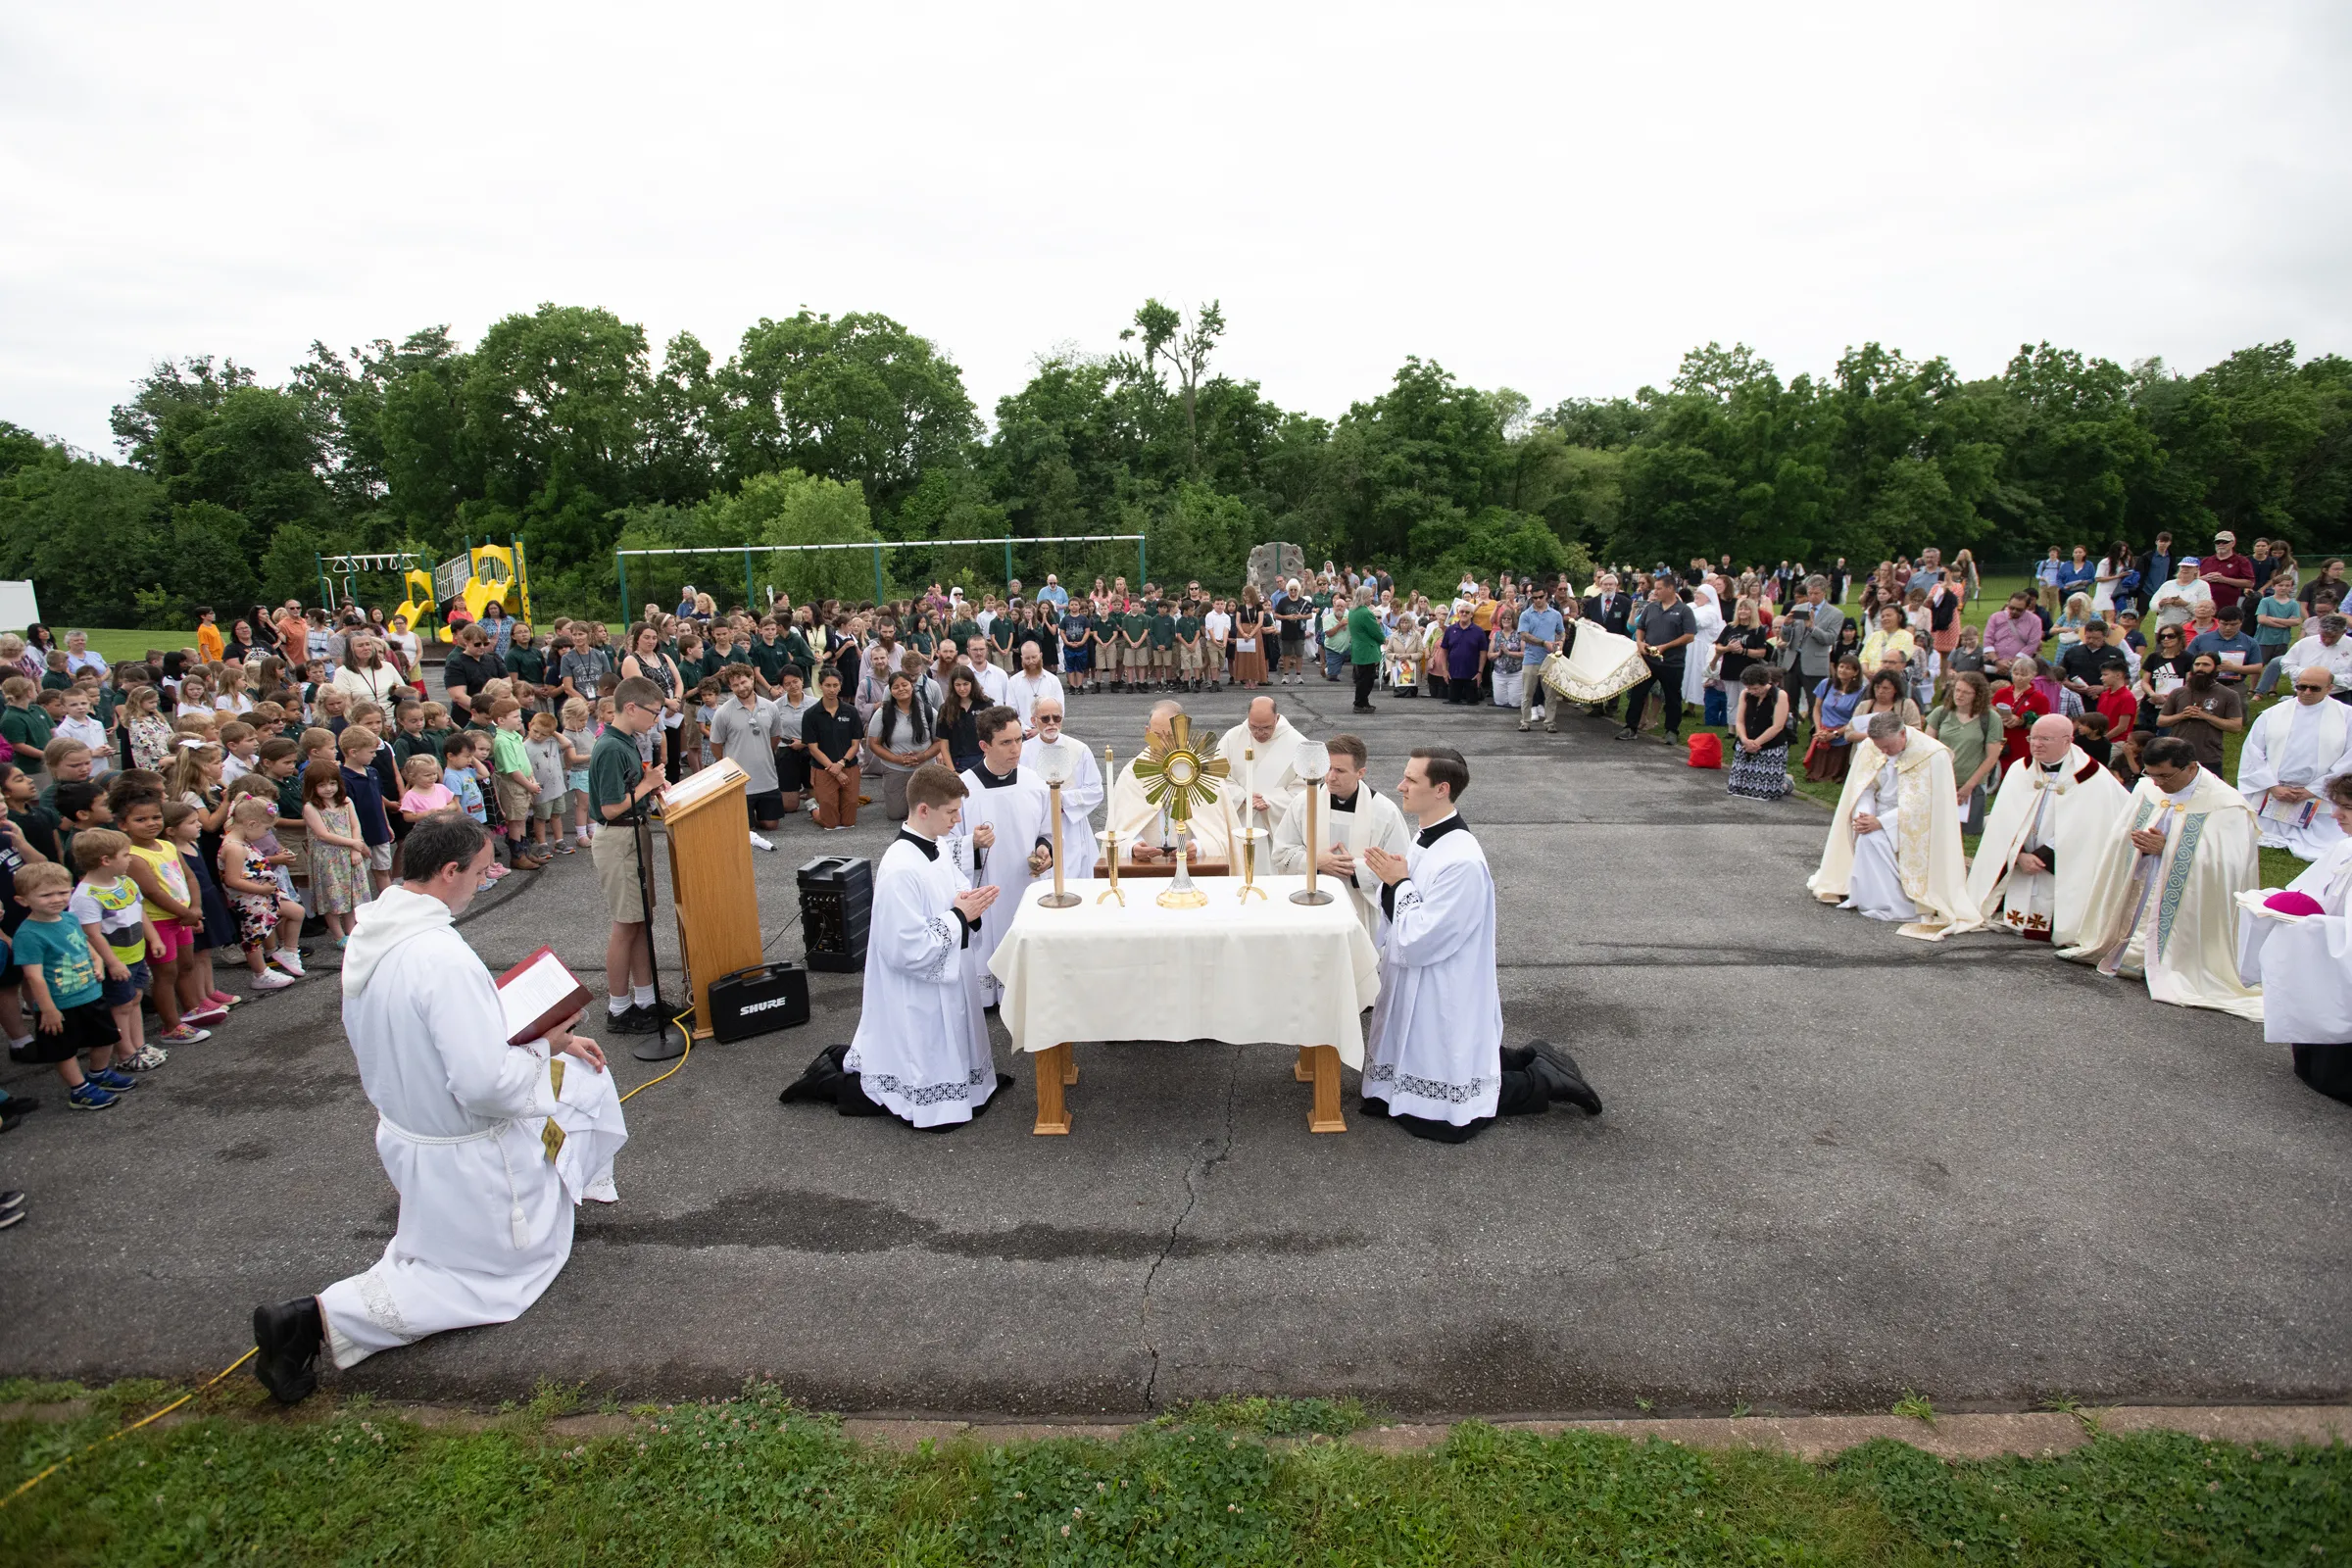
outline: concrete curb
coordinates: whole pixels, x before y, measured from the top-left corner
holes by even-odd
[[[2278,1406],[2111,1406],[2067,1413],[1950,1414],[1929,1423],[1890,1415],[1845,1415],[1549,1420],[1504,1419],[1492,1423],[1500,1430],[1554,1438],[1573,1431],[1659,1441],[1714,1451],[1752,1449],[1781,1452],[1814,1463],[1875,1440],[1892,1439],[1948,1460],[2054,1456],[2080,1447],[2095,1436],[2165,1430],[2233,1444],[2331,1446],[2352,1441],[2352,1404]],[[1113,1442],[1139,1429],[1141,1422],[1007,1422],[851,1417],[842,1422],[844,1436],[864,1446],[903,1454],[962,1442],[983,1446],[1071,1440]],[[1400,1423],[1358,1430],[1341,1441],[1370,1452],[1397,1455],[1443,1446],[1453,1429],[1450,1423]],[[480,1431],[514,1418],[459,1406],[386,1403],[370,1406],[370,1414],[430,1430]],[[617,1413],[584,1413],[549,1419],[541,1430],[548,1437],[568,1442],[623,1435],[645,1425],[648,1418]],[[90,1414],[95,1401],[86,1397],[54,1402],[0,1404],[0,1422],[65,1423]],[[192,1408],[165,1418],[157,1427],[173,1427],[200,1415]],[[1280,1438],[1273,1445],[1290,1448],[1332,1440]],[[321,1402],[303,1413],[329,1416],[335,1407]],[[272,1420],[286,1417],[264,1406],[248,1413]]]

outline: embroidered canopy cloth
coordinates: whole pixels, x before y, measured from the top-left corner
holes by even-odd
[[[1000,1012],[1016,1051],[1046,1051],[1065,1042],[1120,1040],[1188,1041],[1336,1047],[1345,1065],[1360,1069],[1363,1059],[1362,1012],[1374,1004],[1380,989],[1378,955],[1342,884],[1320,878],[1335,899],[1321,906],[1293,904],[1288,895],[1305,886],[1303,876],[1259,877],[1267,898],[1239,903],[1240,877],[1196,879],[1209,900],[1206,908],[1167,909],[1154,903],[1166,880],[1122,881],[1125,904],[1096,901],[1107,884],[1100,880],[1070,883],[1087,901],[1063,910],[1041,907],[1035,902],[1053,889],[1051,874],[1030,886],[989,966],[1004,988]]]

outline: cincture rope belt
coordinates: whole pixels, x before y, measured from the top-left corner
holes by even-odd
[[[501,1134],[517,1123],[512,1119],[502,1120],[487,1128],[462,1135],[444,1136],[427,1136],[415,1133],[403,1128],[379,1112],[379,1125],[401,1139],[420,1146],[443,1147],[462,1145],[484,1140],[499,1140]],[[514,1245],[519,1250],[528,1248],[528,1239],[525,1216],[516,1191],[510,1152],[501,1139],[497,1145],[510,1193],[510,1222]]]

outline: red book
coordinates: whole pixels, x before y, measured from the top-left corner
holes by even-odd
[[[544,1037],[548,1031],[581,1012],[593,1000],[590,993],[548,947],[542,947],[496,979],[511,1045],[521,1045]]]

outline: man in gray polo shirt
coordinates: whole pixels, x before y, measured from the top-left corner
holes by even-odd
[[[781,710],[773,703],[757,695],[755,676],[748,665],[729,665],[730,699],[718,707],[711,721],[710,740],[717,750],[747,773],[746,798],[752,824],[765,831],[778,827],[784,812],[774,752],[782,737]]]

